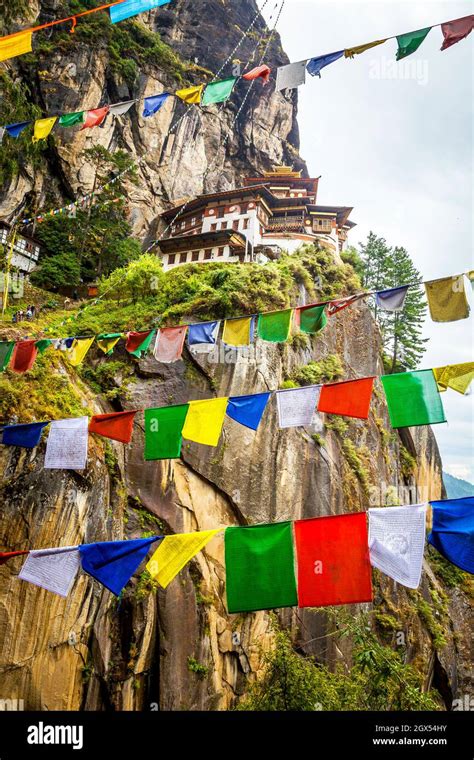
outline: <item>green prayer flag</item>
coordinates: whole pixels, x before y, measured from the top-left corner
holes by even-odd
[[[386,397],[392,427],[396,428],[441,423],[446,421],[442,401],[432,369],[381,376],[381,379]]]
[[[37,341],[36,340],[35,345],[37,349],[41,354],[52,344],[52,340],[48,339],[41,339]]]
[[[233,77],[225,79],[216,81],[207,85],[204,91],[201,102],[201,106],[227,101],[231,94],[237,77]]]
[[[142,343],[134,350],[129,352],[132,355],[140,359],[142,356],[148,349],[152,341],[156,334],[156,330],[152,330],[146,337]]]
[[[294,562],[292,523],[288,521],[275,524],[227,528],[225,532],[225,552],[227,604],[229,612],[239,612],[278,608],[297,605],[297,597]]]
[[[84,111],[80,111],[82,112],[77,112],[64,114],[60,116],[58,124],[64,127],[69,127],[73,126],[77,124],[82,124],[84,120]]]
[[[292,315],[292,308],[287,310],[262,314],[258,316],[258,336],[262,339],[271,342],[283,342],[287,340],[289,335]]]
[[[429,27],[397,36],[398,48],[396,57],[398,61],[414,52],[419,48],[431,29],[431,27]]]
[[[307,333],[316,333],[322,330],[327,323],[327,318],[324,305],[320,306],[316,306],[300,310],[300,331]]]
[[[182,431],[188,410],[190,404],[182,404],[173,406],[145,409],[144,413],[145,419],[145,460],[176,458],[180,456],[182,440]]]
[[[10,361],[11,357],[15,344],[15,342],[0,342],[0,371],[3,372],[7,367]]]

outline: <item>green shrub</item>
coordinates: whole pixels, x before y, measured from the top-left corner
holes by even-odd
[[[252,684],[238,706],[238,710],[265,711],[364,710],[384,711],[399,710],[439,710],[439,703],[435,692],[423,693],[423,676],[410,665],[404,662],[404,654],[395,651],[379,642],[364,616],[350,619],[347,614],[338,636],[351,636],[354,643],[352,653],[354,664],[349,671],[339,668],[332,672],[311,657],[298,654],[293,648],[289,634],[275,627],[275,641],[273,649],[263,654],[264,670],[262,678]]]
[[[335,355],[329,355],[323,359],[316,361],[311,361],[306,365],[298,368],[293,371],[290,379],[301,386],[317,384],[324,382],[331,382],[341,377],[343,373],[343,367],[339,356]]]
[[[417,464],[416,459],[411,455],[405,447],[401,443],[399,450],[400,471],[402,475],[406,480],[415,475]]]
[[[369,474],[367,469],[363,463],[356,447],[352,440],[349,438],[344,438],[342,442],[342,449],[345,459],[355,474],[362,486],[367,490],[369,485]]]
[[[204,679],[208,675],[209,671],[209,667],[201,664],[193,657],[189,656],[187,662],[189,671],[195,673],[200,680]]]

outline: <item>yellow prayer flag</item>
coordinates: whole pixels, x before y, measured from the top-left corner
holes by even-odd
[[[117,337],[97,339],[97,346],[106,354],[111,354],[115,346],[122,336]]]
[[[146,569],[152,577],[157,579],[160,585],[165,588],[188,562],[197,554],[220,529],[209,530],[185,534],[178,534],[165,537],[146,565]]]
[[[227,344],[233,346],[241,346],[250,344],[250,333],[252,317],[244,317],[246,318],[227,320],[225,321],[223,330],[222,341]]]
[[[465,291],[464,276],[462,275],[433,280],[425,283],[425,287],[431,319],[436,322],[450,322],[468,318],[470,310]]]
[[[185,102],[189,104],[199,104],[201,100],[202,93],[204,86],[203,84],[200,85],[181,89],[175,92],[175,95],[181,99]]]
[[[32,51],[32,32],[26,31],[28,32],[22,32],[6,38],[0,38],[0,61],[6,60]]]
[[[371,48],[379,45],[385,43],[388,39],[383,39],[367,43],[344,50],[344,56],[347,58],[352,58],[356,55],[360,54]]]
[[[37,142],[41,139],[45,139],[50,133],[58,117],[50,117],[48,118],[40,119],[35,121],[34,126],[34,132],[32,140],[33,142]]]
[[[93,337],[91,338],[86,338],[74,339],[72,346],[68,349],[67,354],[70,363],[74,366],[80,365],[91,346],[95,338]]]
[[[227,397],[222,398],[198,400],[189,402],[189,406],[182,432],[182,436],[189,440],[206,445],[213,446],[217,446],[222,429],[228,401]]]
[[[448,387],[464,395],[467,391],[471,382],[474,378],[474,362],[467,362],[454,365],[448,365],[443,367],[433,368],[433,372],[438,385],[438,388],[441,392],[447,390]]]

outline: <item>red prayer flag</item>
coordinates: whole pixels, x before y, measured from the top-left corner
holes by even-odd
[[[248,80],[254,80],[261,77],[264,85],[268,83],[271,70],[267,65],[261,65],[256,67],[247,73],[243,74],[243,79]]]
[[[35,344],[37,342],[33,339],[31,340],[26,340],[17,342],[14,348],[10,364],[10,369],[17,373],[23,373],[31,369],[37,356],[38,350]]]
[[[130,411],[94,415],[91,419],[89,425],[89,432],[98,434],[105,437],[124,443],[130,443],[133,431],[133,426],[136,410]]]
[[[137,350],[145,340],[152,331],[150,330],[140,332],[134,332],[132,331],[127,333],[127,337],[125,347],[127,351],[131,353]]]
[[[24,551],[0,552],[0,565],[5,563],[10,559],[17,556],[24,555],[29,553],[27,549]]]
[[[444,39],[441,50],[444,50],[468,36],[474,27],[474,15],[460,18],[441,24],[441,27]]]
[[[88,128],[99,126],[103,122],[109,111],[109,106],[104,106],[104,107],[92,110],[87,111],[86,114],[83,126],[82,125],[81,130]]]
[[[368,419],[372,391],[373,387],[374,377],[370,377],[357,380],[324,385],[322,386],[317,411],[327,413],[364,419]]]
[[[331,316],[336,313],[342,310],[351,305],[359,300],[368,296],[368,293],[359,293],[361,294],[356,294],[339,299],[328,302],[328,315]]]
[[[294,525],[298,572],[298,605],[303,608],[366,602],[372,601],[371,568],[369,554],[366,512],[347,515],[324,517],[295,521]]]

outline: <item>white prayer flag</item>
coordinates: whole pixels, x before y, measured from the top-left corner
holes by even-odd
[[[82,469],[86,468],[88,445],[88,416],[83,417],[53,421],[51,423],[47,441],[44,467],[54,469]]]
[[[128,112],[128,111],[136,101],[134,100],[124,101],[119,103],[113,104],[109,106],[109,112],[115,116],[119,116],[123,115]]]
[[[394,288],[382,291],[376,292],[376,304],[379,309],[390,312],[398,312],[403,310],[409,286],[403,286]]]
[[[300,61],[277,68],[276,85],[276,92],[285,89],[293,89],[305,83],[306,67],[307,61]]]
[[[426,504],[421,504],[397,507],[373,508],[368,509],[369,525],[369,548],[371,564],[399,583],[410,588],[417,588],[420,582],[425,541]]]
[[[46,589],[63,597],[67,596],[73,584],[80,565],[80,553],[77,546],[53,548],[30,551],[24,564],[19,574],[19,578]]]
[[[317,418],[315,415],[319,398],[321,386],[312,386],[278,391],[276,394],[279,420],[279,427],[284,428],[309,425],[316,422]]]

